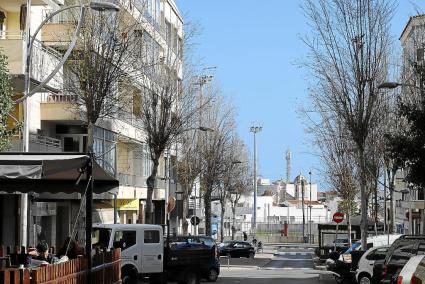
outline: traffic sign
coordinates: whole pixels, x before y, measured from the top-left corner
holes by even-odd
[[[338,224],[342,222],[344,219],[344,214],[340,212],[337,212],[333,214],[333,221]]]
[[[192,216],[190,220],[191,224],[194,226],[199,225],[200,222],[200,218],[196,216]]]

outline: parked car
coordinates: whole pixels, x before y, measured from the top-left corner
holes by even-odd
[[[227,256],[232,258],[245,257],[250,258],[254,258],[255,254],[255,250],[253,246],[249,243],[244,241],[227,241],[222,243],[221,243],[218,248],[219,255],[222,256]]]
[[[380,260],[384,260],[388,251],[390,246],[386,245],[388,246],[373,247],[368,250],[363,254],[358,263],[358,268],[356,272],[356,277],[357,283],[362,284],[368,284],[372,283],[373,273],[373,266],[376,261]]]
[[[399,274],[397,278],[397,284],[420,284],[425,282],[425,255],[418,255],[411,258],[410,259],[403,268]]]
[[[396,240],[391,246],[388,251],[386,257],[384,261],[376,262],[374,266],[374,278],[378,281],[382,280],[381,284],[382,283],[387,284],[395,284],[398,276],[400,272],[404,266],[409,260],[412,257],[425,254],[425,236],[421,235],[405,235]]]
[[[215,241],[213,238],[205,236],[175,236],[170,238],[170,247],[176,250],[181,249],[200,250],[200,254],[204,250],[209,249],[210,251],[214,251],[215,257],[214,259],[209,258],[208,257],[209,261],[203,262],[200,268],[200,274],[201,278],[205,279],[210,282],[214,282],[217,280],[220,273],[220,263],[218,257],[218,249]]]

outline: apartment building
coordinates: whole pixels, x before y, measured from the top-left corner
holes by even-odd
[[[120,184],[117,196],[110,194],[95,195],[94,205],[96,210],[93,217],[95,222],[113,223],[115,217],[119,223],[143,223],[145,201],[147,197],[146,179],[150,175],[152,164],[145,140],[146,136],[136,116],[140,109],[141,93],[140,84],[132,84],[130,79],[126,86],[118,86],[118,91],[131,88],[136,95],[127,112],[112,118],[105,118],[96,125],[94,131],[94,153],[99,158],[97,162],[118,179]],[[45,87],[28,100],[30,141],[29,152],[87,152],[87,125],[79,115],[72,111],[73,96],[64,91],[63,87],[69,75],[65,66]],[[174,0],[116,0],[110,1],[120,6],[121,10],[126,12],[128,17],[140,22],[140,30],[143,34],[143,43],[150,56],[157,58],[170,53],[176,55],[181,53],[183,33],[183,19]],[[30,195],[29,244],[33,246],[41,237],[54,246],[60,246],[66,237],[71,234],[75,222],[82,236],[84,225],[84,218],[77,218],[81,200],[81,194],[63,194],[59,188],[58,193],[47,193],[36,195]],[[0,47],[8,58],[10,72],[13,78],[13,86],[16,97],[22,96],[24,86],[25,30],[26,11],[25,0],[5,0],[0,2]],[[69,30],[73,23],[68,12],[56,16],[44,25],[40,33],[36,36],[30,70],[31,88],[36,87],[57,66],[63,55],[67,41],[56,38],[61,31]],[[13,245],[17,244],[20,224],[15,212],[19,212],[19,195],[0,194],[0,215],[5,216],[1,224],[0,243]],[[32,33],[49,14],[63,7],[86,1],[62,0],[32,0],[30,11],[30,29]],[[165,156],[160,162],[158,177],[153,196],[155,223],[165,224]],[[22,151],[22,136],[14,138],[11,150]],[[17,119],[23,121],[23,107],[18,105],[14,114]],[[182,75],[181,63],[176,75],[181,79]],[[12,230],[3,230],[6,226],[15,228]]]
[[[402,169],[396,173],[394,199],[395,208],[393,213],[395,217],[395,230],[400,233],[419,234],[423,231],[424,221],[423,223],[424,209],[424,195],[422,191],[408,189],[404,179],[406,173]],[[424,49],[425,51],[425,14],[410,17],[399,38],[402,49],[402,61],[403,59],[400,81],[405,84],[414,85],[419,87],[425,83],[420,81],[412,75],[413,64],[425,64]],[[401,87],[402,95],[408,99],[415,100],[416,98],[412,94],[408,87]]]

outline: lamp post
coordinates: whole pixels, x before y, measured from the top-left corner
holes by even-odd
[[[23,103],[24,112],[23,113],[23,137],[22,148],[23,152],[29,152],[29,119],[30,115],[29,110],[28,98],[34,94],[42,90],[45,85],[54,77],[63,66],[74,48],[80,32],[84,19],[85,13],[88,8],[101,12],[106,11],[119,11],[120,7],[112,3],[102,2],[97,2],[93,1],[86,5],[73,5],[62,8],[52,13],[42,21],[35,31],[33,35],[31,35],[30,26],[31,4],[31,0],[27,0],[26,4],[27,8],[26,23],[26,38],[25,61],[24,96],[15,101],[16,104]],[[30,90],[30,70],[32,50],[35,39],[42,27],[56,15],[66,10],[72,9],[75,8],[80,8],[80,17],[72,39],[68,48],[60,62],[48,76],[38,85],[34,89]],[[27,246],[27,240],[28,196],[26,193],[21,195],[21,211],[20,242],[21,246]]]
[[[312,243],[312,173],[310,169],[309,173],[310,183],[310,201],[309,212],[310,216],[309,225],[309,243]]]
[[[257,155],[256,138],[256,134],[262,131],[262,127],[254,125],[250,127],[250,132],[254,133],[253,134],[254,144],[254,165],[253,170],[254,184],[253,205],[253,214],[252,227],[254,234],[256,230],[256,221],[257,213],[256,215],[257,205]]]

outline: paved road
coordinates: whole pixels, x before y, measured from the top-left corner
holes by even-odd
[[[218,281],[216,282],[219,284],[234,284],[238,283],[245,284],[257,283],[262,284],[283,283],[298,284],[306,284],[320,281],[320,284],[335,284],[334,279],[324,278],[319,278],[321,271],[314,270],[313,263],[314,250],[312,249],[295,247],[280,247],[282,248],[277,248],[271,256],[271,260],[263,266],[261,267],[234,266],[229,269],[222,267],[222,272]]]
[[[274,268],[284,269],[289,270],[309,270],[314,269],[313,258],[314,254],[314,250],[312,248],[292,247],[279,247],[270,262],[264,266],[265,269]]]

